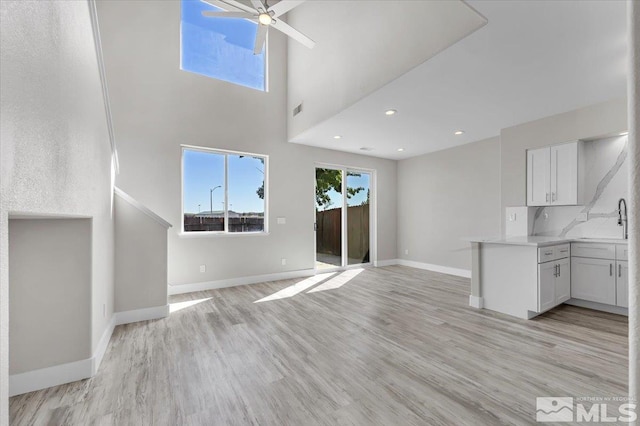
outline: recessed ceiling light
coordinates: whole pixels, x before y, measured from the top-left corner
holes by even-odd
[[[455,135],[461,135],[465,133],[463,130],[457,130],[459,131],[455,131],[454,134]]]
[[[399,152],[403,152],[404,150],[404,148],[398,148],[397,151]]]
[[[336,139],[340,139],[343,137],[340,135],[336,135],[332,138]]]
[[[628,130],[627,132],[623,132],[618,135],[620,136],[624,136],[628,135]]]
[[[394,115],[397,113],[397,110],[393,109],[390,109],[385,111],[385,115],[389,116]]]

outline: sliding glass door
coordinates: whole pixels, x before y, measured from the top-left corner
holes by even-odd
[[[347,218],[346,229],[347,251],[348,256],[347,261],[348,265],[369,263],[370,259],[370,173],[347,171],[346,182],[347,203],[346,214]]]
[[[370,263],[370,255],[371,211],[370,207],[372,194],[371,187],[372,172],[367,171],[328,167],[316,167],[315,206],[316,221],[315,225],[316,233],[316,269],[331,269],[354,265]]]

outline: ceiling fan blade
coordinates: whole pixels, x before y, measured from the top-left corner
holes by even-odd
[[[254,18],[256,14],[252,14],[247,12],[238,12],[224,11],[220,12],[216,11],[202,11],[202,15],[206,17],[210,17],[231,18]]]
[[[203,2],[210,5],[223,10],[224,11],[238,12],[236,11],[254,12],[246,9],[249,9],[243,5],[243,7],[235,6],[231,4],[226,1],[220,0],[200,0]]]
[[[311,39],[305,35],[298,31],[281,20],[277,20],[276,22],[271,24],[272,27],[282,32],[302,44],[311,49],[315,46],[315,42]]]
[[[251,3],[256,10],[262,11],[266,11],[266,8],[262,1],[258,0],[251,0]]]
[[[258,24],[258,27],[254,47],[254,55],[257,55],[261,53],[265,44],[265,42],[269,26],[268,25]]]
[[[282,0],[273,6],[269,8],[269,12],[273,12],[273,17],[277,17],[286,13],[292,9],[300,4],[305,2],[307,0]]]
[[[254,9],[238,1],[234,0],[201,0],[208,4],[221,9],[229,11],[244,11],[250,13],[255,13]]]

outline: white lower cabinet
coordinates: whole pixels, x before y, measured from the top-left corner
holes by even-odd
[[[558,275],[556,278],[556,283],[555,287],[556,295],[556,304],[560,304],[570,299],[571,297],[571,275],[570,260],[568,258],[558,261]]]
[[[616,305],[616,291],[615,260],[590,258],[573,257],[571,265],[571,297],[577,299],[612,305]]]
[[[570,299],[570,279],[571,275],[569,258],[560,259],[560,260],[542,263],[538,265],[538,312],[544,312]]]
[[[628,293],[629,289],[628,272],[628,261],[616,261],[616,305],[620,307],[628,308]]]
[[[555,262],[547,262],[538,265],[538,312],[543,312],[555,306],[555,276],[557,269]]]

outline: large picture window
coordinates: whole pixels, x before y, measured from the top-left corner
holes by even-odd
[[[219,233],[258,233],[267,232],[266,212],[268,160],[268,156],[184,146],[182,150],[183,196],[183,232],[188,233],[202,232]]]

